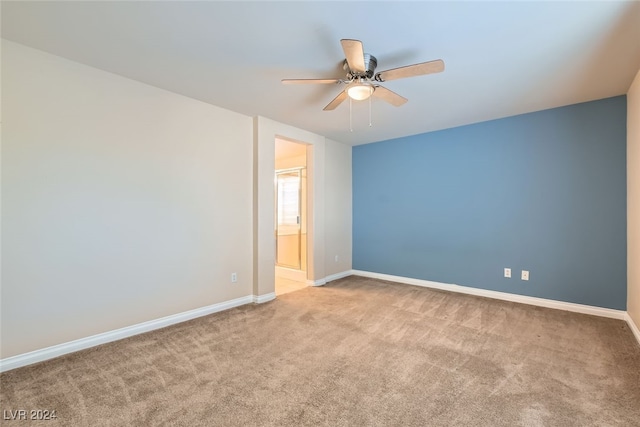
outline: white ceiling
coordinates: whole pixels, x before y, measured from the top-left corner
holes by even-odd
[[[308,2],[137,1],[29,2],[2,1],[2,34],[4,38],[247,115],[260,115],[354,145],[409,135],[623,94],[627,91],[640,65],[640,2],[397,2]],[[435,59],[443,59],[447,67],[443,73],[387,82],[383,85],[409,99],[409,103],[397,108],[376,99],[372,101],[372,128],[368,126],[368,101],[353,104],[353,133],[349,129],[349,102],[331,112],[321,110],[342,89],[333,85],[281,85],[281,78],[344,78],[341,67],[344,57],[339,41],[342,37],[363,40],[365,50],[378,58],[378,71]]]

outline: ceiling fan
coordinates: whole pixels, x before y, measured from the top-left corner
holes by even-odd
[[[327,111],[333,110],[348,98],[355,100],[364,100],[372,96],[379,98],[395,106],[400,106],[407,102],[406,98],[382,86],[377,83],[398,79],[442,72],[444,68],[444,63],[441,59],[396,68],[376,73],[377,59],[372,55],[365,53],[362,42],[358,40],[348,39],[342,39],[341,44],[346,58],[343,65],[343,69],[347,72],[346,79],[283,79],[281,83],[288,84],[346,84],[345,89],[336,96],[323,110]]]

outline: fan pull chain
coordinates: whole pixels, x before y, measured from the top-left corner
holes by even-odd
[[[371,103],[371,97],[370,95],[368,99],[369,101],[369,127],[372,127],[371,110],[372,112]]]

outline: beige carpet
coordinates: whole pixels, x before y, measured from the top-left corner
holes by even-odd
[[[319,288],[309,288],[283,295],[271,303],[245,306],[114,343],[1,374],[0,404],[3,411],[21,409],[55,409],[59,419],[34,425],[95,426],[499,426],[640,426],[640,348],[625,322],[361,278],[350,277]],[[29,422],[2,420],[3,425],[22,426]]]

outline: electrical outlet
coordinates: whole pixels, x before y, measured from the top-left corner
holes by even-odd
[[[236,283],[237,281],[237,272],[236,274],[235,272],[231,274],[231,281],[232,283]]]
[[[509,268],[504,268],[504,277],[507,278],[511,278],[511,269]]]
[[[337,255],[335,255],[335,261],[336,263],[339,262],[339,256]]]
[[[529,279],[529,271],[525,270],[522,270],[521,276],[521,280],[528,281]]]

